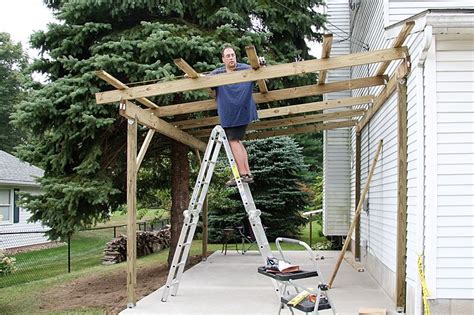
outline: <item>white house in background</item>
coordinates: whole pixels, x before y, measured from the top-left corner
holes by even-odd
[[[422,256],[427,288],[430,292],[429,303],[432,314],[474,314],[474,0],[443,1],[389,0],[326,0],[329,32],[335,34],[330,56],[388,48],[406,21],[414,21],[415,25],[405,43],[410,52],[411,68],[407,83],[408,105],[408,170],[406,282],[406,293],[403,307],[407,314],[423,314],[422,285],[417,267],[418,257]],[[360,229],[360,260],[392,299],[396,302],[397,210],[398,173],[397,168],[398,141],[397,136],[397,93],[395,92],[361,132],[361,191],[364,186],[379,140],[384,139],[383,149],[373,176],[361,216]],[[355,130],[348,128],[325,132],[324,185],[324,223],[323,232],[327,235],[341,236],[347,233],[355,208]],[[376,65],[329,71],[327,82],[375,75]],[[374,87],[346,92],[346,97],[378,93],[381,87]],[[328,94],[327,99],[344,96]],[[355,234],[351,251],[355,252]],[[395,69],[385,71],[390,75]]]
[[[14,248],[44,243],[49,242],[43,233],[21,234],[16,234],[2,235],[1,233],[11,232],[42,231],[46,228],[40,223],[28,223],[27,221],[31,215],[29,211],[17,205],[18,196],[20,192],[25,192],[33,194],[40,194],[39,184],[34,179],[43,176],[43,171],[36,167],[21,161],[12,155],[0,150],[0,249]]]

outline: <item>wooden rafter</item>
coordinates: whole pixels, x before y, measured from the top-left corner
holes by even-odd
[[[399,34],[392,44],[392,48],[394,48],[401,47],[404,43],[406,39],[415,25],[415,21],[408,21],[410,22],[406,22]],[[382,63],[377,70],[376,75],[383,75],[390,63],[391,62],[387,61],[383,63]]]
[[[148,127],[156,130],[162,134],[180,142],[193,148],[204,152],[206,147],[205,143],[197,139],[189,134],[178,129],[169,123],[153,115],[147,110],[143,109],[129,101],[125,101],[121,104],[120,111],[121,115],[127,118],[136,118],[140,124],[144,125]]]
[[[323,43],[322,48],[321,59],[325,59],[329,58],[333,40],[333,34],[324,34],[323,37]],[[325,84],[326,77],[327,73],[327,70],[323,70],[319,72],[319,79],[318,84]]]
[[[250,64],[254,70],[258,70],[260,68],[260,64],[258,58],[255,47],[253,46],[246,46],[246,52],[249,59]],[[265,80],[259,80],[258,79],[257,84],[261,93],[267,93],[268,89]]]
[[[270,91],[267,93],[254,93],[253,98],[257,104],[262,103],[297,98],[317,95],[327,93],[363,88],[381,85],[384,85],[388,78],[387,76],[378,76],[374,77],[369,77],[330,83],[322,85],[312,85],[276,90]],[[153,110],[154,114],[159,117],[163,117],[204,111],[215,110],[216,108],[216,104],[214,99],[208,100],[185,103],[165,106],[161,106],[158,110]]]
[[[253,130],[270,129],[276,127],[285,127],[289,126],[306,124],[324,121],[336,120],[340,119],[356,117],[361,116],[365,113],[365,110],[358,109],[360,110],[349,110],[327,113],[310,115],[306,115],[294,116],[289,118],[273,120],[265,120],[253,123],[249,125],[247,129],[248,131]],[[189,133],[193,135],[198,138],[207,137],[211,132],[213,128],[204,129],[191,131]]]
[[[274,65],[260,68],[258,72],[252,69],[232,72],[211,76],[200,77],[192,80],[179,80],[162,82],[118,90],[96,93],[96,103],[101,104],[146,97],[207,88],[231,84],[235,83],[246,82],[302,74],[310,72],[354,66],[408,58],[409,55],[406,47],[401,47],[369,52],[363,52],[349,55],[317,60],[309,60],[286,64]]]
[[[123,90],[128,88],[129,87],[105,71],[103,70],[97,70],[99,71],[95,71],[95,73],[98,77],[120,90]],[[157,109],[160,107],[154,103],[146,98],[137,98],[136,100],[142,104],[150,108],[154,108]]]
[[[393,93],[395,91],[398,79],[405,77],[409,73],[410,69],[409,65],[406,61],[400,64],[395,72],[391,77],[389,81],[384,88],[378,95],[375,99],[373,104],[371,108],[367,112],[358,124],[357,127],[357,131],[361,131],[369,122],[370,120],[378,111]]]
[[[260,119],[275,117],[280,116],[285,116],[305,113],[310,112],[320,111],[325,109],[329,109],[364,104],[372,102],[374,98],[373,95],[354,97],[336,100],[329,100],[282,107],[260,110],[257,112]],[[181,129],[187,129],[198,128],[218,124],[219,120],[218,116],[195,119],[173,122],[174,126]]]
[[[346,121],[334,122],[318,124],[296,127],[289,127],[282,129],[261,132],[257,132],[249,134],[246,137],[247,140],[259,139],[278,136],[291,135],[296,134],[317,132],[319,131],[331,129],[351,127],[356,125],[356,121],[352,120],[348,120]]]
[[[184,59],[180,58],[176,59],[174,59],[174,63],[184,72],[188,75],[189,78],[195,79],[199,77],[199,73],[195,71],[193,67],[188,64]]]

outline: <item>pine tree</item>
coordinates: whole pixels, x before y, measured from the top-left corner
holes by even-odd
[[[15,105],[17,104],[25,97],[29,81],[29,77],[26,73],[26,68],[28,64],[26,55],[23,51],[21,43],[14,43],[8,33],[0,32],[0,150],[12,153],[16,145],[20,144],[22,137],[18,129],[14,128],[10,122],[10,116],[13,111]]]

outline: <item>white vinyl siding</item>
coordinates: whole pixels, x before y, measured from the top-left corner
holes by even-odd
[[[410,0],[388,0],[389,6],[388,14],[384,17],[386,17],[385,26],[387,26],[399,22],[428,9],[444,9],[451,8],[449,9],[468,8],[474,8],[473,0],[423,0],[425,1],[420,0],[416,1]]]
[[[42,233],[33,233],[31,234],[16,234],[0,235],[0,249],[6,249],[45,243],[49,242],[48,238]],[[30,223],[28,221],[31,216],[31,212],[26,209],[20,207],[19,212],[19,223],[13,223],[13,211],[11,214],[12,216],[9,224],[0,225],[0,233],[11,232],[43,231],[48,228],[39,223]],[[20,189],[21,192],[25,192],[33,194],[39,194],[39,188],[25,188]],[[3,190],[8,190],[11,194],[11,199],[13,204],[13,187],[10,189],[0,187],[0,192]]]
[[[350,129],[346,128],[331,130],[324,132],[323,193],[323,233],[326,235],[337,236],[346,234],[350,223],[349,215],[350,203],[350,183],[349,179],[351,170],[351,159],[349,147],[350,137]],[[327,25],[329,32],[333,34],[333,43],[330,56],[345,55],[350,52],[350,43],[347,39],[347,35],[350,31],[349,0],[336,0],[331,1],[327,5],[327,13],[332,24]],[[328,71],[326,82],[334,82],[350,79],[350,68],[344,68]],[[325,94],[324,99],[326,100],[346,98],[351,96],[350,90],[341,92]]]
[[[398,157],[397,120],[397,97],[395,92],[362,132],[361,153],[361,192],[365,186],[368,174],[379,140],[384,139],[383,150],[373,177],[367,197],[366,207],[361,215],[361,244],[367,244],[367,251],[376,258],[395,274],[396,267],[397,237],[397,202],[398,178],[397,161]],[[407,283],[414,287],[417,279],[417,259],[420,252],[417,248],[417,223],[420,219],[419,215],[417,197],[420,191],[419,172],[419,160],[423,144],[419,142],[419,133],[423,133],[423,125],[419,125],[417,121],[419,115],[418,111],[422,111],[423,104],[419,102],[417,94],[417,85],[419,72],[412,66],[412,71],[408,77],[407,85],[408,127],[408,151],[407,230]],[[386,40],[384,32],[384,14],[386,10],[382,1],[370,0],[362,2],[360,8],[353,13],[353,36],[368,45],[371,50],[390,48],[391,40]],[[409,36],[405,44],[409,49],[412,65],[416,65],[420,56],[423,33]],[[353,67],[352,78],[364,77],[374,75],[378,65]],[[355,166],[351,178],[351,218],[355,210]],[[371,88],[355,91],[353,96],[368,94],[378,95],[382,87]],[[387,283],[383,278],[379,278],[388,294],[393,296],[394,283]],[[358,44],[352,44],[352,52],[357,52],[365,50]],[[355,131],[351,135],[353,155],[355,154]],[[386,73],[392,74],[397,64],[393,63]]]
[[[435,170],[437,195],[436,244],[436,298],[463,298],[474,299],[474,36],[464,37],[455,35],[445,36],[438,35],[436,43],[436,138],[437,166]]]

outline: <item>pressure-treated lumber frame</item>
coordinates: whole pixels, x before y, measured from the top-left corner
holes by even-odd
[[[323,43],[322,48],[321,59],[325,59],[329,58],[333,40],[333,34],[324,34],[323,37]],[[325,83],[327,72],[327,70],[323,70],[319,72],[319,76],[318,85],[325,84]]]
[[[366,96],[361,96],[335,100],[330,100],[301,104],[267,109],[258,111],[258,115],[260,119],[282,116],[286,116],[311,112],[320,111],[326,109],[338,108],[363,104],[371,103],[375,97],[371,94]],[[184,130],[214,125],[218,124],[219,120],[218,116],[174,122],[174,126]]]
[[[253,46],[246,46],[246,51],[250,64],[254,70],[258,70],[260,67],[260,63],[257,56],[255,47]],[[268,89],[265,80],[257,80],[257,84],[261,93],[267,93]]]
[[[253,98],[257,104],[268,102],[292,99],[297,98],[317,95],[348,90],[384,85],[388,78],[387,76],[375,76],[371,77],[356,79],[342,81],[320,85],[311,85],[270,91],[267,93],[254,93]],[[158,117],[163,117],[213,110],[217,108],[214,98],[211,100],[206,100],[158,107],[160,108],[152,111]]]
[[[115,103],[120,102],[120,114],[128,119],[127,154],[127,203],[128,211],[127,284],[128,306],[133,307],[136,302],[136,179],[138,170],[153,136],[156,131],[194,148],[199,156],[199,150],[204,151],[206,144],[196,138],[206,133],[207,129],[200,129],[218,121],[216,117],[189,120],[170,123],[161,118],[175,115],[207,111],[217,109],[213,99],[166,106],[158,106],[146,97],[202,89],[242,82],[259,81],[260,93],[252,94],[257,104],[263,103],[381,85],[385,85],[381,93],[376,96],[371,95],[334,101],[316,102],[263,110],[258,111],[262,120],[250,126],[248,138],[253,139],[355,126],[359,137],[362,130],[396,89],[403,92],[403,88],[397,80],[404,78],[410,70],[409,55],[406,47],[401,47],[413,26],[407,24],[389,49],[354,54],[329,58],[332,39],[330,35],[324,36],[322,59],[260,67],[255,49],[251,47],[246,49],[252,69],[210,76],[203,76],[198,73],[183,59],[176,59],[175,63],[189,78],[133,87],[129,87],[104,71],[97,71],[96,75],[113,86],[118,90],[96,93],[97,104]],[[329,83],[325,84],[327,70],[368,64],[379,63],[376,75],[372,77]],[[320,78],[318,84],[268,91],[264,80],[295,75],[301,75],[310,72],[319,72]],[[150,128],[137,157],[137,127],[138,123]],[[393,60],[402,60],[396,71],[389,79],[384,74]],[[343,111],[325,114],[313,113],[321,110],[342,107]],[[362,104],[373,104],[366,110],[352,110],[350,107]],[[403,181],[403,160],[399,165],[399,182]],[[149,108],[145,110],[130,101],[134,99]],[[399,192],[399,201],[407,197],[402,188]],[[290,116],[283,119],[263,120],[278,116]],[[399,159],[403,159],[402,155],[406,155],[406,149],[399,152]],[[406,125],[399,125],[399,129],[406,129]],[[360,209],[365,190],[358,206]],[[312,111],[312,115],[300,115]],[[397,277],[401,277],[401,273],[397,270]],[[397,268],[404,264],[397,262]],[[399,111],[404,105],[399,103]],[[355,118],[364,115],[361,120]],[[406,201],[400,208],[406,207]],[[181,129],[189,129],[188,133]]]
[[[96,100],[97,104],[102,104],[140,98],[194,90],[220,86],[224,85],[282,77],[332,69],[396,60],[406,59],[409,55],[406,47],[400,47],[368,52],[365,52],[331,58],[316,60],[310,60],[286,64],[274,65],[260,68],[258,72],[252,69],[232,72],[211,76],[199,77],[192,80],[179,80],[162,82],[119,90],[96,93]]]

